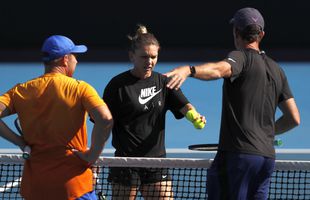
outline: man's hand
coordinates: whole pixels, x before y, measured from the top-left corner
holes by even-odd
[[[89,150],[88,148],[88,150],[83,152],[81,151],[75,150],[77,149],[72,149],[72,152],[76,155],[81,159],[88,163],[89,165],[93,165],[96,161],[98,157],[97,155],[92,155]]]
[[[180,66],[182,67],[178,67],[169,72],[165,73],[164,75],[170,78],[169,83],[168,81],[167,87],[171,89],[176,89],[176,90],[180,88],[183,83],[190,74],[190,70],[189,66]]]

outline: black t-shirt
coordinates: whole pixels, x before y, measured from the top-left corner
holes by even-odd
[[[112,144],[116,150],[115,155],[118,156],[136,156],[157,157],[165,155],[165,116],[167,110],[171,110],[174,115],[178,120],[184,117],[179,111],[182,108],[189,102],[183,94],[181,90],[171,90],[166,87],[168,78],[156,72],[152,72],[152,75],[146,79],[140,79],[132,75],[130,71],[126,71],[126,72],[119,74],[110,81],[105,89],[103,97],[104,100],[107,104],[113,116],[114,124],[112,131]]]
[[[278,104],[283,101],[293,97],[284,72],[277,63],[267,56],[263,52],[259,52],[252,49],[247,49],[243,51],[231,51],[226,59],[232,67],[232,77],[224,79],[223,87],[222,114],[220,136],[219,149],[225,151],[229,151],[259,155],[274,158],[275,154],[273,143],[274,139],[275,121],[275,114]]]

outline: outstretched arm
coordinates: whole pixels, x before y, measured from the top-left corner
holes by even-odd
[[[108,109],[107,105],[103,105],[105,106],[100,106],[93,109],[89,111],[89,113],[94,122],[94,126],[92,131],[91,140],[91,144],[90,149],[85,152],[75,152],[79,157],[89,163],[90,165],[96,162],[102,151],[107,140],[108,140],[113,125],[113,121],[112,116],[109,109]]]
[[[228,62],[224,61],[221,61],[212,63],[207,63],[200,65],[194,66],[195,70],[195,75],[194,73],[193,78],[195,78],[203,80],[212,80],[222,78],[230,77],[232,73],[231,66]],[[169,72],[165,74],[166,76],[171,77],[171,80],[168,82],[167,87],[171,89],[179,89],[188,76],[192,75],[191,74],[190,66],[182,66],[176,68]]]
[[[275,134],[278,135],[290,130],[300,124],[300,117],[298,109],[296,104],[294,98],[291,98],[287,100],[280,103],[279,106],[279,107],[283,114],[276,122],[275,125]]]
[[[6,117],[4,116],[9,116],[11,112],[10,111],[4,104],[0,102],[0,136],[12,143],[16,145],[22,150],[23,150],[26,145],[25,141],[24,141],[23,137],[22,137],[14,132],[5,124],[1,118]]]

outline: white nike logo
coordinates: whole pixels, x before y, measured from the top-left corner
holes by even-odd
[[[141,94],[138,99],[140,104],[144,104],[148,102],[149,101],[154,97],[160,92],[161,92],[162,89],[158,90],[160,91],[155,92],[152,94],[150,94],[152,95],[144,99],[141,98]]]
[[[167,176],[168,175],[163,175],[162,177],[164,180]]]

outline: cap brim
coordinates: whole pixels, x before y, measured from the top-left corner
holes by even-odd
[[[87,51],[87,47],[84,45],[76,45],[71,51],[71,53],[83,53]]]

